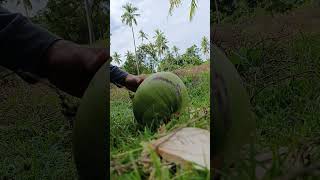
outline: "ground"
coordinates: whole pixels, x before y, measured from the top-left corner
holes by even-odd
[[[72,153],[72,122],[74,119],[74,109],[79,103],[79,99],[60,92],[66,99],[62,102],[67,102],[71,109],[67,109],[63,106],[58,94],[55,89],[50,88],[45,82],[32,85],[25,82],[21,78],[10,71],[0,66],[0,138],[0,179],[76,179],[76,169]],[[98,41],[91,46],[96,47],[105,47],[106,42]],[[68,113],[66,117],[66,109]]]
[[[263,163],[249,159],[235,162],[233,169],[224,169],[225,178],[237,178],[254,179],[256,175],[265,179],[272,179],[288,175],[294,177],[317,179],[316,175],[311,178],[311,174],[319,173],[311,167],[319,161],[320,147],[318,130],[320,126],[320,118],[319,114],[320,104],[319,84],[320,60],[320,30],[319,21],[320,13],[319,8],[306,6],[294,10],[287,14],[275,14],[274,16],[256,13],[254,17],[244,17],[236,23],[228,23],[217,26],[216,36],[213,38],[218,45],[223,48],[241,75],[245,87],[251,99],[251,104],[256,115],[257,133],[252,155],[259,155],[270,152],[268,161]],[[257,170],[259,166],[267,166],[263,172]],[[301,172],[312,172],[304,177]],[[285,150],[282,154],[278,153],[279,149]],[[230,171],[238,173],[232,175]],[[251,156],[247,154],[242,157]]]
[[[0,115],[0,179],[75,179],[76,175],[75,167],[72,156],[72,144],[71,133],[72,131],[69,120],[65,118],[61,112],[60,100],[55,92],[50,88],[43,84],[30,85],[26,83],[16,75],[12,75],[0,80]],[[10,71],[1,70],[0,75],[6,74]]]
[[[189,170],[183,170],[178,167],[174,170],[162,165],[157,166],[156,160],[151,161],[154,169],[158,169],[159,173],[152,174],[147,170],[143,169],[139,161],[143,148],[142,143],[148,142],[156,137],[161,133],[168,132],[176,127],[187,124],[191,127],[197,127],[210,130],[210,96],[209,83],[210,78],[209,71],[209,62],[199,66],[186,68],[180,70],[174,71],[184,82],[188,89],[190,99],[189,106],[184,113],[180,115],[179,119],[173,119],[166,126],[161,128],[158,132],[154,133],[147,129],[140,131],[136,129],[132,108],[132,103],[128,91],[124,89],[119,89],[113,86],[111,89],[111,115],[110,119],[111,123],[110,142],[110,148],[112,160],[111,169],[113,179],[137,179],[149,177],[154,178],[162,178],[166,179],[169,177],[174,178],[188,179],[191,177],[197,179],[204,179],[208,176],[208,172],[199,172],[193,169]],[[136,169],[132,169],[134,162],[138,165]],[[190,122],[203,116],[204,117],[190,124]]]
[[[32,85],[28,84],[14,74],[0,79],[0,135],[0,179],[76,179],[76,171],[72,154],[72,120],[63,115],[62,111],[61,100],[55,90],[42,83]],[[150,140],[154,135],[149,132],[140,132],[134,131],[133,125],[133,117],[130,98],[127,90],[117,88],[112,85],[111,96],[111,116],[112,124],[110,142],[112,155],[130,151],[139,148],[140,142]],[[198,67],[177,71],[177,75],[183,73],[182,77],[187,86],[190,90],[190,95],[192,98],[191,107],[195,108],[197,107],[204,111],[208,111],[209,105],[209,63]],[[184,114],[184,118],[172,122],[166,127],[170,129],[177,126],[176,124],[185,123],[190,119],[188,114]],[[209,129],[209,116],[199,122],[191,125]],[[67,95],[70,104],[77,104],[80,100]],[[11,71],[1,68],[0,75],[2,77]],[[125,178],[130,176],[130,172],[120,177]],[[201,172],[192,172],[196,177]],[[207,174],[202,172],[203,177]],[[194,117],[198,116],[194,113]]]
[[[254,112],[257,116],[257,140],[253,154],[258,155],[265,152],[271,152],[271,160],[264,179],[272,179],[284,175],[294,175],[297,171],[318,173],[309,167],[317,163],[320,156],[320,144],[318,131],[320,127],[320,97],[319,92],[320,52],[319,9],[304,7],[286,15],[272,17],[263,15],[259,16],[254,19],[245,19],[237,24],[225,24],[221,26],[217,36],[220,40],[219,44],[223,47],[239,72],[250,97]],[[72,157],[71,136],[71,127],[68,119],[62,115],[59,98],[54,91],[44,85],[28,85],[16,76],[10,76],[0,80],[0,175],[4,179],[49,179],[48,175],[53,179],[74,179],[76,175],[75,168]],[[147,130],[142,132],[135,130],[131,105],[131,101],[126,90],[113,87],[111,91],[111,129],[110,146],[114,171],[113,176],[124,179],[129,177],[148,176],[146,172],[138,168],[134,170],[130,168],[142,151],[140,143],[150,140],[155,136]],[[207,64],[195,68],[198,73],[188,70],[177,71],[188,87],[191,100],[191,109],[208,111],[209,105],[209,73],[200,71],[203,67],[209,69]],[[238,161],[234,166],[238,175],[247,179],[254,179],[256,168],[260,163],[250,160],[244,161]],[[208,174],[191,170],[182,171],[162,168],[153,163],[162,172],[157,175],[166,175],[184,178],[193,177],[204,178]],[[178,120],[174,120],[166,126],[167,130],[188,122],[191,118],[187,112]],[[191,125],[208,129],[210,124],[209,117]],[[287,149],[283,156],[277,153],[280,147]],[[4,75],[1,69],[1,76]]]

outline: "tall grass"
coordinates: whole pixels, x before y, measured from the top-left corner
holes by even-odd
[[[288,174],[294,174],[293,168],[299,168],[308,166],[318,161],[320,142],[319,144],[320,112],[320,78],[319,74],[320,70],[320,34],[312,34],[300,33],[292,38],[284,40],[267,40],[256,46],[244,46],[239,49],[232,49],[228,55],[230,59],[236,66],[250,95],[254,111],[257,116],[257,142],[254,146],[255,155],[269,151],[273,152],[269,163],[260,163],[256,161],[251,162],[250,158],[244,158],[240,161],[235,163],[233,171],[229,169],[225,169],[225,179],[235,178],[254,179],[251,174],[256,171],[257,166],[269,165],[264,175],[264,179],[273,179],[280,176]],[[288,152],[284,155],[280,155],[278,151],[280,147],[284,147],[288,148]],[[313,177],[310,174],[301,176],[302,179]],[[237,172],[239,173],[231,175],[231,172]],[[300,157],[307,157],[307,160],[303,158]]]
[[[144,143],[156,138],[159,134],[159,132],[153,133],[148,129],[141,131],[137,129],[132,110],[132,103],[126,90],[112,88],[111,93],[113,98],[111,100],[111,130],[110,146],[112,163],[111,170],[113,179],[145,179],[149,177],[157,179],[204,179],[209,178],[209,172],[199,171],[192,168],[183,168],[178,165],[167,164],[161,160],[155,152],[151,151],[151,167],[147,169],[143,168],[139,160],[141,158]],[[201,116],[204,111],[209,112],[210,102],[209,93],[209,72],[203,72],[199,74],[194,74],[190,73],[181,77],[188,89],[190,100],[188,109],[178,118],[172,119],[165,127],[165,131],[171,132],[170,130],[181,125],[189,122]],[[209,114],[202,119],[189,125],[190,126],[203,128],[210,130]],[[119,168],[124,172],[119,173]]]

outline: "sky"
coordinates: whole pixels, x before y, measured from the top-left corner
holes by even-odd
[[[198,7],[192,22],[189,21],[190,0],[182,0],[182,5],[175,9],[172,16],[169,16],[169,0],[112,0],[110,3],[110,20],[111,42],[111,53],[117,52],[121,54],[122,61],[127,50],[134,52],[134,47],[131,29],[126,25],[121,22],[121,16],[123,12],[122,6],[129,2],[130,2],[139,9],[138,13],[141,14],[137,19],[138,25],[134,27],[137,47],[141,43],[141,39],[137,38],[139,36],[138,31],[142,29],[146,33],[148,34],[149,38],[154,36],[156,28],[162,30],[167,38],[169,47],[175,45],[180,49],[180,53],[184,53],[185,50],[195,44],[200,47],[201,40],[205,35],[209,40],[210,28],[210,0],[198,0]]]

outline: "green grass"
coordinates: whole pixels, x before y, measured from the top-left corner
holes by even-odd
[[[153,151],[151,158],[151,166],[152,171],[145,170],[139,163],[136,164],[136,168],[123,168],[124,172],[119,174],[113,171],[121,166],[135,167],[134,166],[133,162],[137,161],[141,155],[141,152],[143,148],[142,143],[155,139],[158,133],[152,133],[148,128],[141,132],[137,129],[132,110],[132,103],[129,97],[127,90],[123,89],[111,88],[111,119],[110,148],[113,166],[111,166],[112,174],[112,179],[145,179],[151,176],[152,177],[158,179],[208,179],[209,172],[199,171],[192,168],[183,168],[179,166],[172,168],[165,166],[158,156]],[[190,103],[188,109],[184,113],[180,115],[179,119],[173,119],[164,127],[169,133],[171,129],[187,123],[201,116],[201,112],[205,111],[210,112],[209,107],[210,107],[209,78],[210,80],[209,72],[204,72],[196,75],[191,74],[181,77],[187,87],[190,98]],[[209,115],[195,123],[190,124],[191,127],[198,127],[210,130],[210,118]]]
[[[0,81],[1,85],[0,92],[0,115],[0,179],[76,179],[77,175],[72,153],[72,129],[69,122],[61,113],[60,101],[55,92],[43,85],[29,85],[15,76]],[[137,131],[134,124],[131,103],[127,90],[117,88],[112,90],[111,103],[111,150],[111,154],[114,155],[121,153],[126,153],[117,162],[123,164],[136,160],[140,155],[141,149],[140,143],[151,140],[157,135],[148,130],[142,131]],[[183,77],[183,79],[189,89],[191,100],[191,109],[200,108],[209,110],[209,72],[192,77]],[[195,179],[202,179],[208,175],[208,173],[191,169],[183,169],[177,166],[174,170],[157,164],[157,157],[154,157],[152,167],[157,170],[156,176],[165,178],[168,176],[178,179],[188,179],[189,176]],[[137,178],[140,176],[142,178],[149,176],[142,168],[140,164],[137,164],[137,170],[127,172],[120,176],[113,173],[113,177],[120,179]],[[186,113],[178,120],[174,119],[167,127],[168,130],[190,120],[190,114]],[[209,130],[209,116],[190,126],[202,127]],[[130,151],[132,151],[132,159],[130,156]],[[194,114],[194,119],[199,115]]]
[[[0,80],[0,173],[0,180],[13,179],[33,180],[36,179],[77,179],[77,173],[73,157],[72,144],[72,133],[71,120],[66,118],[61,112],[62,111],[61,102],[54,90],[43,84],[29,85],[16,75],[12,75]],[[98,40],[91,47],[105,47],[106,42],[102,40]],[[9,72],[1,67],[0,72],[0,77]],[[79,100],[67,95],[71,103],[78,102]]]
[[[248,46],[240,49],[232,49],[228,55],[237,68],[242,77],[251,98],[254,111],[257,116],[257,139],[254,150],[254,154],[259,154],[268,151],[275,152],[281,147],[287,147],[289,151],[283,158],[274,153],[271,167],[267,169],[265,179],[273,179],[279,176],[291,173],[291,168],[300,168],[317,162],[320,154],[319,148],[320,108],[320,78],[319,74],[320,70],[320,35],[314,34],[298,34],[294,38],[283,41],[278,40],[266,41],[261,45],[252,47]],[[239,174],[233,176],[229,174],[229,168],[224,170],[225,174],[224,179],[230,179],[237,178],[252,179],[251,173],[255,171],[256,163],[247,159],[243,159],[235,163],[235,171]],[[308,156],[309,160],[300,161],[300,166],[297,166],[293,163],[288,163],[299,159],[299,150],[303,156]],[[311,176],[307,175],[300,177],[303,179],[312,178]],[[307,151],[306,148],[311,148],[311,151]]]
[[[71,128],[69,123],[61,113],[59,105],[59,100],[54,92],[47,87],[35,85],[35,86],[28,85],[20,79],[16,77],[9,77],[5,80],[1,81],[0,95],[2,99],[0,107],[0,160],[0,179],[24,179],[28,180],[41,179],[76,179],[76,171],[72,155],[72,143]]]

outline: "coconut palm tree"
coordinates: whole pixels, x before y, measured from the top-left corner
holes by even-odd
[[[209,55],[208,57],[209,51],[209,42],[206,36],[205,35],[202,39],[201,44],[201,48],[202,52],[207,58],[208,59],[209,59]]]
[[[174,45],[172,48],[173,51],[176,57],[176,59],[179,55],[179,51],[180,49],[176,46]]]
[[[28,17],[30,17],[29,11],[32,10],[32,4],[31,0],[16,0],[17,2],[17,6],[21,4],[21,2],[25,10],[27,18]]]
[[[156,66],[159,61],[157,56],[157,52],[156,47],[154,44],[149,41],[149,43],[147,44],[145,44],[141,46],[145,52],[145,53],[149,55],[151,57],[147,60],[149,60],[149,66],[152,71],[154,71],[154,67]]]
[[[114,53],[112,56],[112,60],[118,64],[120,65],[121,61],[121,55],[119,53],[115,52]]]
[[[125,55],[126,61],[124,63],[123,67],[128,73],[135,74],[137,73],[137,69],[135,68],[134,67],[135,62],[135,58],[134,54],[129,51],[127,51]],[[130,92],[129,93],[130,95]]]
[[[123,10],[124,8],[124,12],[121,17],[122,18],[122,22],[131,27],[131,29],[133,37],[135,52],[137,70],[138,74],[140,74],[139,71],[138,60],[137,56],[136,47],[135,39],[133,26],[134,24],[137,25],[137,20],[135,19],[141,15],[137,13],[138,9],[138,8],[133,6],[131,3],[127,3],[126,5],[122,6]]]
[[[139,39],[140,37],[143,45],[143,41],[144,39],[148,40],[147,34],[142,30],[140,30],[139,33]]]
[[[193,17],[194,17],[197,6],[197,0],[191,0],[190,5],[189,20],[192,21]],[[169,10],[169,14],[172,15],[173,10],[181,5],[182,1],[180,0],[169,0],[170,6]]]
[[[179,58],[179,51],[180,49],[176,46],[174,45],[172,48],[172,50],[175,55],[175,63],[176,65],[180,64],[178,63],[179,59],[178,56]]]
[[[167,44],[168,42],[164,34],[161,30],[158,29],[154,32],[156,33],[154,37],[155,39],[155,44],[156,48],[159,58],[160,61],[161,59],[161,57],[168,48]]]

